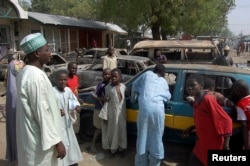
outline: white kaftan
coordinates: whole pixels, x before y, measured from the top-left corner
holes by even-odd
[[[117,68],[117,57],[116,56],[112,56],[106,55],[105,57],[104,55],[103,62],[103,69],[110,68],[111,70],[115,68]]]
[[[26,65],[20,73],[18,73],[17,80],[17,107],[16,124],[16,128],[18,159],[18,166],[54,166],[58,165],[58,158],[57,160],[56,155],[55,145],[61,141],[61,134],[59,130],[61,126],[60,119],[60,112],[58,106],[57,108],[56,100],[52,86],[46,74],[40,69],[34,66]]]
[[[71,116],[70,113],[73,113],[74,109],[73,111],[69,109],[69,100],[73,100],[75,104],[73,105],[77,105],[80,106],[80,104],[77,99],[69,87],[65,87],[64,92],[59,91],[55,86],[54,88],[53,88],[56,95],[58,107],[64,111],[66,113],[65,114],[62,118],[61,116],[62,123],[63,123],[61,127],[63,145],[64,143],[66,150],[66,155],[64,159],[62,161],[64,166],[68,166],[77,163],[82,160],[82,156],[74,131],[72,123],[73,123],[71,118],[69,117]]]
[[[113,152],[115,152],[119,149],[126,149],[127,147],[127,140],[126,119],[126,109],[125,90],[126,88],[124,84],[121,84],[120,89],[121,95],[122,93],[122,98],[121,102],[119,101],[116,89],[115,87],[110,85],[106,85],[105,92],[105,96],[109,96],[109,101],[104,104],[103,108],[100,113],[99,117],[105,120],[107,120],[107,123],[102,123],[102,143],[103,149],[109,149]]]

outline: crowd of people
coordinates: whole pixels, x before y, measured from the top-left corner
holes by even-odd
[[[49,166],[62,165],[71,166],[76,165],[83,159],[79,145],[79,139],[80,115],[82,100],[78,97],[78,93],[82,91],[79,87],[78,75],[76,75],[77,67],[77,62],[72,62],[68,63],[68,70],[58,70],[55,74],[55,86],[53,87],[48,77],[42,69],[43,65],[50,61],[50,51],[46,40],[41,33],[28,34],[21,42],[20,46],[26,55],[25,64],[21,61],[10,59],[7,78],[7,95],[6,103],[8,112],[6,118],[7,148],[6,159],[12,162],[16,165],[25,166],[44,165]],[[110,47],[103,61],[103,81],[97,85],[96,92],[93,97],[96,101],[96,110],[93,117],[96,130],[91,147],[91,151],[95,152],[95,146],[97,137],[102,133],[102,141],[103,149],[107,149],[113,157],[117,153],[123,153],[127,147],[126,116],[125,91],[126,87],[121,81],[122,76],[121,72],[117,67],[117,60],[114,54],[114,49]]]
[[[54,166],[58,165],[75,166],[83,159],[79,145],[79,134],[81,105],[83,101],[78,97],[78,92],[82,91],[79,87],[76,62],[68,63],[68,70],[58,70],[55,74],[55,84],[54,88],[43,70],[43,65],[50,61],[50,51],[45,37],[40,33],[26,35],[19,45],[26,54],[25,64],[21,61],[10,59],[8,68],[6,102],[6,128],[7,146],[6,159],[20,166]],[[196,74],[188,76],[185,89],[189,95],[188,99],[194,110],[194,126],[188,126],[183,132],[183,137],[187,137],[195,129],[198,138],[191,156],[188,165],[207,165],[207,154],[209,149],[229,149],[229,143],[232,132],[232,121],[221,106],[236,108],[237,112],[237,119],[241,122],[244,144],[244,149],[250,149],[250,114],[249,107],[250,101],[248,84],[242,80],[235,81],[232,86],[232,93],[235,97],[234,102],[214,91],[213,85],[209,84],[210,80],[204,80],[203,76]],[[163,64],[168,60],[162,55],[161,51],[157,49],[155,60],[157,64],[152,71],[147,71],[133,83],[131,93],[131,102],[140,104],[137,120],[137,136],[135,162],[135,166],[160,166],[161,161],[164,157],[164,148],[162,139],[164,131],[165,113],[164,103],[171,99],[168,83],[164,77],[166,70]],[[95,91],[92,95],[95,102],[95,109],[93,115],[93,125],[96,127],[89,151],[97,153],[96,144],[97,139],[101,134],[102,149],[109,151],[111,158],[117,154],[123,155],[127,148],[126,103],[125,91],[127,87],[121,81],[123,75],[117,67],[117,60],[114,54],[114,50],[111,46],[103,61],[103,80],[96,86]],[[216,60],[214,64],[230,66],[234,63],[227,56],[230,48],[224,47],[224,54]]]

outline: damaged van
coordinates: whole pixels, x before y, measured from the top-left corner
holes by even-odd
[[[209,40],[145,40],[139,42],[135,44],[129,55],[148,57],[152,60],[156,59],[154,58],[156,50],[161,50],[162,54],[164,54],[165,55],[167,59],[167,63],[189,63],[208,64],[212,64],[213,59],[219,54],[218,49],[214,42]]]

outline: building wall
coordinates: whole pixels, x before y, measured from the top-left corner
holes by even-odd
[[[0,40],[1,45],[8,45],[15,50],[20,50],[19,42],[28,34],[32,33],[39,32],[43,33],[48,42],[49,45],[52,52],[57,52],[59,48],[63,50],[63,52],[68,52],[73,51],[78,48],[92,48],[92,38],[96,41],[98,47],[102,47],[115,46],[119,43],[115,41],[115,35],[111,32],[104,30],[93,29],[87,28],[81,28],[71,27],[52,25],[45,25],[33,19],[29,18],[27,11],[25,11],[13,0],[5,1],[7,0],[0,0],[3,8],[3,15],[0,15],[0,31],[3,35],[1,37],[2,41]],[[10,11],[9,13],[9,9],[15,9]]]
[[[1,19],[0,17],[0,44],[5,44],[9,43],[10,44],[12,43],[10,31],[11,29],[11,20],[5,19]]]
[[[33,33],[39,32],[43,33],[49,45],[52,52],[57,52],[60,48],[64,53],[68,52],[73,51],[78,48],[91,48],[91,39],[95,39],[99,48],[113,46],[119,48],[123,47],[123,43],[121,43],[120,38],[116,37],[120,35],[115,35],[112,33],[107,31],[95,29],[88,29],[72,27],[61,26],[51,25],[44,25],[39,22],[32,19],[22,20],[18,20],[0,19],[0,28],[7,27],[7,37],[11,47],[15,50],[20,50],[19,42],[28,34]]]
[[[19,29],[18,24],[20,21],[21,20],[13,19],[4,19],[0,18],[0,34],[1,32],[0,41],[0,45],[7,45],[14,50],[18,50],[16,49],[19,44]]]
[[[51,25],[44,25],[34,20],[30,19],[28,20],[22,20],[19,27],[20,29],[19,38],[21,39],[28,34],[32,33],[39,32],[43,33],[48,42],[48,43],[50,47],[53,52],[57,52],[60,47],[64,53],[67,52],[73,51],[78,48],[91,48],[91,39],[95,39],[97,43],[97,47],[105,47],[106,45],[106,41],[103,34],[105,32],[101,30],[88,29],[71,27],[66,27]]]
[[[19,30],[20,28],[19,38],[20,40],[27,35],[31,33],[34,33],[39,32],[43,33],[45,37],[48,42],[48,44],[52,52],[56,52],[60,46],[60,32],[58,28],[58,27],[50,25],[43,25],[39,23],[36,21],[30,19],[28,20],[22,20],[20,23]]]
[[[82,48],[90,48],[92,47],[91,42],[93,38],[96,41],[97,45],[97,47],[101,47],[100,48],[104,47],[103,40],[103,31],[101,30],[82,29],[79,29],[79,47]]]

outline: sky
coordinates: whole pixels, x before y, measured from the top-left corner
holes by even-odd
[[[235,0],[236,6],[228,15],[228,26],[230,30],[235,34],[233,35],[239,35],[242,31],[243,35],[250,35],[250,0]]]

